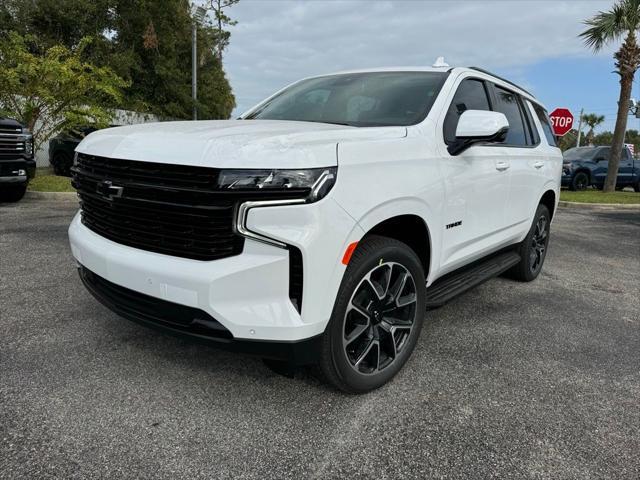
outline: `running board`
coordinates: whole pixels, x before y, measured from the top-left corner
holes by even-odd
[[[457,271],[452,272],[437,280],[427,289],[427,308],[430,309],[440,307],[454,298],[470,289],[475,287],[483,282],[501,274],[520,262],[521,258],[519,254],[514,251],[507,251],[476,262]]]

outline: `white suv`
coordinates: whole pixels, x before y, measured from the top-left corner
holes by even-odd
[[[415,347],[427,309],[438,305],[489,278],[507,272],[516,280],[531,281],[539,275],[549,242],[549,227],[559,196],[562,162],[545,109],[528,91],[478,68],[419,67],[353,71],[304,79],[283,89],[235,120],[161,123],[113,128],[92,133],[78,145],[73,173],[82,208],[69,228],[70,244],[84,284],[97,299],[122,316],[161,330],[271,359],[271,365],[314,364],[329,382],[348,392],[364,392],[381,386],[400,370]]]

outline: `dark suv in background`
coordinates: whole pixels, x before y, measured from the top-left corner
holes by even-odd
[[[0,201],[18,201],[23,197],[26,191],[29,179],[35,176],[36,163],[34,159],[33,144],[33,138],[31,134],[25,127],[15,120],[0,117]]]
[[[592,185],[602,189],[608,172],[608,165],[611,147],[607,146],[586,146],[584,147],[576,147],[566,150],[563,155],[563,163],[562,186],[567,187],[571,190],[583,190]],[[633,187],[636,191],[640,191],[640,160],[634,159],[629,149],[625,147],[622,153],[616,184],[616,188],[623,188],[627,186]]]
[[[78,127],[72,131],[63,132],[52,138],[49,142],[49,161],[56,175],[65,176],[71,176],[70,169],[72,167],[75,148],[86,136],[99,129],[93,126]]]

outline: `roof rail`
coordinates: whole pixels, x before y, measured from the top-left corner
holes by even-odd
[[[471,66],[470,69],[492,76],[513,86],[523,91],[531,96],[535,98],[533,94],[522,87],[511,81],[497,75],[485,69],[484,69],[477,67]]]

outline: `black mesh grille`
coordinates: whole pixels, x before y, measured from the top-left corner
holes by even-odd
[[[296,190],[261,192],[223,191],[217,189],[219,169],[211,168],[115,159],[79,154],[76,166],[72,169],[73,185],[79,193],[83,224],[100,235],[121,244],[159,253],[199,260],[215,260],[239,254],[243,249],[244,238],[234,232],[235,213],[239,204],[245,201],[295,197],[301,194]]]
[[[73,183],[79,194],[83,221],[86,226],[100,235],[121,244],[159,253],[201,260],[214,260],[238,254],[242,251],[243,238],[233,232],[235,201],[214,190],[218,170],[209,168],[130,161],[83,155],[79,155],[77,165],[73,170]]]

